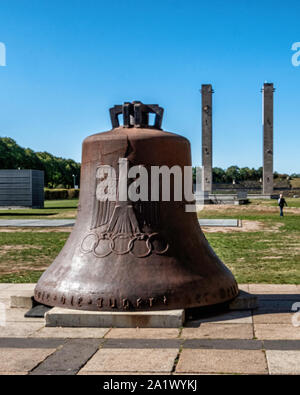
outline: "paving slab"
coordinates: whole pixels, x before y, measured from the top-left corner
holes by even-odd
[[[0,371],[5,372],[28,372],[41,362],[56,350],[54,349],[31,349],[1,348]]]
[[[106,339],[101,348],[108,348],[112,349],[113,348],[118,349],[122,348],[131,349],[165,349],[165,348],[169,349],[173,348],[178,350],[184,341],[184,339],[128,339]]]
[[[13,308],[8,308],[6,311],[6,321],[9,322],[21,322],[25,323],[30,322],[40,322],[44,324],[45,322],[44,318],[25,318],[24,316],[27,312],[28,311],[27,309]]]
[[[3,290],[9,287],[9,284],[7,283],[0,283],[0,293],[2,289]]]
[[[283,293],[267,293],[255,294],[256,298],[257,296],[258,305],[260,305],[262,301],[272,301],[283,302],[285,301],[298,302],[296,301],[300,302],[300,294],[296,293],[285,293],[281,292]]]
[[[75,328],[47,327],[43,327],[38,331],[34,332],[31,336],[37,338],[101,338],[108,332],[110,328]]]
[[[76,339],[74,340],[70,340],[59,349],[37,366],[34,370],[30,372],[31,375],[44,374],[51,374],[57,372],[63,372],[63,374],[69,373],[70,374],[75,374],[95,353],[99,348],[101,342],[97,339]]]
[[[0,348],[20,348],[18,349],[27,348],[42,348],[55,349],[64,344],[67,340],[62,338],[48,338],[44,339],[34,338],[21,338],[23,337],[17,338],[10,337],[4,338],[0,337]]]
[[[11,308],[10,307],[10,299],[8,298],[4,298],[0,297],[0,309],[6,308],[5,309]]]
[[[203,323],[197,328],[184,328],[181,334],[181,338],[188,339],[206,338],[209,339],[253,339],[253,329],[252,324],[227,324]]]
[[[70,219],[9,219],[7,220],[0,220],[0,227],[65,227],[74,226],[76,220]],[[235,227],[239,226],[239,219],[199,219],[200,226],[210,226],[231,227]]]
[[[0,219],[0,227],[67,227],[72,226],[75,224],[76,220],[68,219],[70,220],[62,219],[10,219],[6,220],[2,219],[1,221]]]
[[[149,373],[145,372],[110,372],[112,371],[106,372],[100,372],[82,371],[82,370],[78,372],[77,375],[127,375],[149,375]],[[173,373],[168,372],[166,373],[155,373],[155,375],[170,375]]]
[[[203,349],[183,349],[180,355],[179,361],[176,368],[176,373],[207,373],[256,374],[268,374],[266,359],[264,352],[261,350],[221,350],[209,349],[211,350]]]
[[[0,289],[0,297],[10,298],[10,294],[11,294],[9,290],[9,287],[2,287],[4,288]]]
[[[6,375],[4,376],[11,375],[15,375],[13,376],[20,375],[26,375],[29,373],[27,372],[1,372],[0,370],[0,375]]]
[[[266,353],[267,361],[269,369],[270,374],[295,375],[300,375],[300,351],[293,351],[271,350],[267,350]]]
[[[223,324],[225,323],[230,324],[228,323],[235,324],[252,324],[252,316],[251,311],[240,311],[236,310],[238,311],[229,311],[225,313],[221,313],[197,319],[191,321],[187,321],[185,325],[187,327],[196,327],[205,322],[210,322]]]
[[[105,336],[105,338],[114,339],[169,339],[173,339],[178,338],[179,334],[179,329],[171,328],[112,328]]]
[[[24,306],[19,305],[13,306],[11,307],[25,307],[27,308],[31,303],[32,305],[31,296],[28,295],[30,294],[34,295],[33,294],[33,289],[13,289],[9,287],[0,291],[0,298],[5,298],[10,300],[10,303],[12,298],[15,295],[19,296],[22,295],[26,303]],[[25,292],[27,295],[28,296],[25,296]]]
[[[284,313],[284,312],[288,313],[292,312],[292,308],[295,302],[296,303],[298,302],[294,300],[259,300],[259,309],[256,311],[254,311],[254,314],[265,312],[266,313],[273,313],[277,312],[280,313]]]
[[[193,376],[206,376],[219,375],[218,373],[193,373]],[[174,372],[176,373],[172,373],[172,376],[179,376],[190,375],[190,373],[178,373]],[[222,374],[225,375],[227,374]],[[228,373],[227,375],[229,375]]]
[[[32,372],[28,373],[28,375],[36,375],[34,376],[43,375],[41,376],[52,375],[50,376],[55,375],[63,376],[70,375],[76,375],[77,373],[77,371],[65,370],[60,371],[56,370],[46,371],[48,370],[35,370]]]
[[[74,310],[55,307],[45,314],[46,326],[49,327],[105,327],[103,328],[112,327],[127,328],[138,327],[143,328],[147,327],[154,328],[177,328],[182,326],[184,322],[184,310],[147,311],[145,312],[105,312]]]
[[[263,340],[262,342],[263,344],[263,348],[267,350],[283,350],[300,351],[300,340]]]
[[[107,349],[103,348],[98,351],[87,363],[81,370],[80,372],[138,372],[161,373],[167,373],[172,371],[174,363],[178,353],[178,349]]]
[[[183,349],[206,349],[229,350],[263,350],[263,341],[259,340],[241,339],[185,339],[182,345]]]
[[[8,285],[8,289],[13,290],[34,290],[36,283],[5,283]]]
[[[249,292],[252,293],[256,294],[271,293],[279,294],[290,293],[299,293],[299,289],[297,285],[291,284],[249,284]]]
[[[292,319],[294,315],[293,313],[289,313],[285,312],[281,313],[275,312],[266,312],[264,309],[263,311],[259,311],[254,313],[253,316],[253,320],[254,324],[290,324],[292,323]]]
[[[34,283],[11,283],[6,285],[8,285],[8,287],[3,290],[3,293],[8,294],[9,296],[16,292],[16,291],[19,292],[24,290],[28,290],[32,291],[32,296],[36,284]],[[0,294],[2,294],[2,292],[0,289]]]
[[[9,300],[10,302],[11,298],[12,294],[16,293],[20,293],[20,291],[12,290],[9,288],[3,290],[1,291],[0,289],[0,298],[10,299]]]
[[[290,324],[254,324],[254,329],[255,337],[258,339],[272,340],[275,339],[281,340],[285,339],[292,340],[300,340],[300,327],[294,327],[291,322]]]
[[[1,332],[0,337],[27,337],[31,335],[38,330],[44,327],[44,323],[40,322],[18,322],[17,324],[14,322],[8,322],[4,325],[6,326],[1,326],[0,329]]]

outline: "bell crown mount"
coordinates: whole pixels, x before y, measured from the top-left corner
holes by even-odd
[[[128,128],[132,127],[139,128],[148,128],[161,129],[162,120],[164,111],[163,108],[156,104],[144,104],[139,101],[134,101],[131,103],[125,101],[123,105],[116,105],[109,110],[113,129],[120,127],[119,115],[123,115],[123,127]],[[155,114],[154,124],[149,126],[149,113]]]

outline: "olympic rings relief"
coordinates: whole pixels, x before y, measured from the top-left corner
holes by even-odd
[[[123,255],[129,253],[138,258],[142,258],[146,257],[152,253],[160,255],[165,254],[169,248],[169,244],[165,242],[165,248],[158,250],[154,248],[153,243],[155,239],[160,239],[159,233],[155,232],[150,234],[143,233],[139,233],[132,235],[125,233],[119,233],[115,234],[103,233],[98,234],[94,232],[86,234],[81,244],[81,251],[86,254],[91,253],[98,258],[103,258],[113,253],[119,255]],[[141,241],[145,242],[146,249],[143,254],[136,254],[134,251],[135,242]],[[119,250],[116,247],[116,240],[125,240],[128,239],[127,249]],[[101,252],[97,252],[97,250],[100,246]]]

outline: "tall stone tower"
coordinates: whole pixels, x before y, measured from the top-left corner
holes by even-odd
[[[202,101],[202,160],[203,182],[203,191],[210,193],[212,192],[212,98],[213,90],[211,84],[203,84],[201,89]]]
[[[271,195],[273,192],[273,95],[274,91],[273,83],[265,83],[262,89],[263,103],[263,194],[267,195]]]

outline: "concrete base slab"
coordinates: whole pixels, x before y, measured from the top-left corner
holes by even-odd
[[[137,327],[144,328],[177,328],[182,326],[185,320],[185,313],[183,309],[179,310],[154,311],[148,312],[104,312],[88,311],[74,310],[55,307],[45,314],[46,327],[94,327],[105,328],[109,327],[126,328],[133,328]]]

